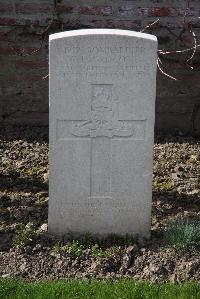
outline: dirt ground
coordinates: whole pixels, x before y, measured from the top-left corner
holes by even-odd
[[[200,244],[194,244],[186,248],[179,248],[167,245],[164,236],[165,229],[173,219],[187,219],[200,222],[200,141],[187,137],[156,137],[154,149],[153,184],[152,231],[151,240],[141,240],[135,243],[128,241],[121,245],[120,249],[111,242],[106,243],[96,250],[89,245],[83,244],[80,250],[75,247],[75,254],[69,254],[58,248],[59,240],[48,234],[47,229],[48,203],[48,129],[43,127],[10,127],[0,130],[0,277],[18,277],[30,280],[64,278],[72,277],[78,278],[82,277],[87,278],[97,277],[102,278],[110,278],[131,277],[137,279],[156,281],[166,281],[179,282],[191,280],[200,281]],[[24,237],[22,231],[20,236],[19,231],[20,226],[26,228],[32,226],[32,234]],[[24,246],[18,246],[20,241],[16,241],[16,233],[19,239],[25,238]]]

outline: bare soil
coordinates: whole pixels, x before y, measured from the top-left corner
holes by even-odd
[[[193,220],[200,221],[200,144],[198,140],[192,138],[178,137],[157,137],[155,141],[154,153],[153,180],[152,235],[151,240],[141,240],[136,244],[128,243],[121,246],[120,252],[114,250],[112,254],[95,257],[89,245],[84,245],[81,254],[74,257],[60,252],[55,253],[55,246],[59,241],[55,237],[48,235],[47,228],[48,204],[48,129],[43,127],[10,127],[0,130],[0,276],[23,278],[29,280],[67,278],[71,277],[76,278],[111,278],[130,277],[141,280],[181,282],[191,280],[200,281],[200,264],[199,243],[184,249],[167,246],[164,236],[164,232],[169,222],[180,217]],[[29,237],[26,244],[20,248],[13,244],[19,224],[26,225],[33,222],[35,231],[41,232]],[[108,242],[104,246],[103,250],[108,250],[114,245]]]

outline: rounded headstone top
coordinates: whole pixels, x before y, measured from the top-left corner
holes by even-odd
[[[133,37],[151,40],[157,42],[157,37],[153,35],[139,32],[129,30],[115,29],[80,29],[78,30],[65,31],[53,34],[52,33],[49,37],[50,42],[52,40],[64,38],[69,37],[81,36],[94,35],[111,35],[116,36],[114,35],[121,36]]]

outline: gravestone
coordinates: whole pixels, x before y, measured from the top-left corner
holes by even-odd
[[[152,189],[152,168],[153,152],[156,79],[157,40],[155,36],[125,30],[105,29],[81,29],[83,30],[69,31],[50,35],[50,188],[49,211],[49,232],[58,235],[64,235],[68,234],[79,235],[89,232],[99,236],[103,236],[113,233],[122,235],[129,234],[148,237],[150,232]]]

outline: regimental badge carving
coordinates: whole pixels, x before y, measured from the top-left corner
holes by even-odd
[[[125,121],[120,121],[118,118],[118,106],[119,102],[117,98],[113,98],[112,89],[114,85],[102,84],[92,84],[91,98],[92,96],[91,102],[90,111],[88,111],[88,120],[77,124],[73,124],[70,130],[71,134],[75,136],[79,136],[84,137],[88,136],[91,137],[96,137],[100,136],[109,137],[117,136],[122,137],[129,137],[134,134],[134,130],[133,126],[129,124]]]

